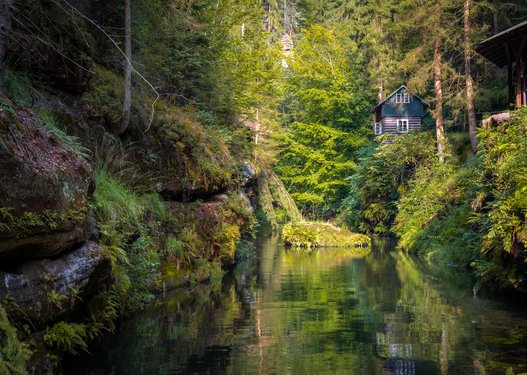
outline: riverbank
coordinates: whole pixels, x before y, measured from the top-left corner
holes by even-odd
[[[371,245],[371,239],[365,235],[351,232],[344,228],[336,227],[329,223],[300,221],[285,224],[282,231],[283,240],[286,246],[302,248],[322,248],[333,247],[345,249],[346,248],[369,248]]]
[[[153,301],[156,294],[177,286],[188,286],[210,281],[214,285],[247,249],[246,239],[254,234],[258,171],[254,159],[252,133],[239,118],[236,108],[229,111],[209,110],[165,97],[157,97],[151,86],[141,83],[138,70],[134,76],[129,124],[123,128],[123,103],[124,91],[121,64],[115,60],[118,51],[101,39],[101,30],[86,20],[99,17],[99,9],[92,3],[68,10],[62,4],[36,1],[30,3],[16,2],[16,18],[25,20],[14,25],[10,42],[0,41],[9,56],[17,56],[16,61],[0,62],[0,178],[0,348],[0,372],[20,374],[31,373],[52,373],[58,369],[63,355],[85,351],[90,343],[113,331],[117,318],[142,309]],[[172,68],[161,69],[159,60],[150,64],[150,80],[156,78],[156,88],[172,86],[173,80],[158,72],[173,73]],[[134,51],[134,59],[151,58],[155,52]],[[143,41],[158,30],[143,29],[138,36]],[[115,16],[109,22],[120,23],[116,9],[106,9]]]
[[[523,170],[527,167],[526,151],[527,147],[526,135],[527,112],[524,108],[510,113],[510,119],[502,122],[488,121],[478,129],[479,149],[477,155],[471,154],[468,136],[463,133],[448,133],[447,157],[444,163],[439,162],[435,150],[435,141],[431,132],[425,131],[394,138],[391,143],[381,143],[370,149],[368,154],[361,162],[353,180],[352,193],[344,202],[340,217],[352,230],[381,235],[391,234],[399,238],[399,248],[418,255],[439,272],[447,274],[454,269],[464,270],[473,276],[474,293],[478,293],[482,288],[496,292],[508,291],[527,292],[526,239],[525,212],[527,205],[523,192],[526,188]]]

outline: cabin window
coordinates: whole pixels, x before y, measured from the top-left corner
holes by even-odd
[[[375,122],[374,127],[374,134],[377,135],[381,135],[382,133],[382,122]]]
[[[403,96],[403,99],[404,103],[410,103],[410,94],[405,93]]]
[[[398,119],[397,122],[397,131],[400,133],[407,133],[409,130],[409,124],[408,119]]]
[[[397,93],[396,96],[396,103],[402,103],[403,101],[403,94],[399,93]]]

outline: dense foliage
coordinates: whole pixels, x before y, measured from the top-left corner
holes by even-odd
[[[346,178],[351,175],[355,167],[354,152],[366,142],[365,117],[367,110],[367,103],[357,83],[353,81],[352,66],[356,47],[343,35],[317,25],[304,30],[295,50],[294,58],[287,62],[291,70],[287,79],[285,108],[286,132],[278,136],[280,143],[276,169],[286,185],[293,193],[293,197],[305,214],[329,216],[334,213],[339,201],[344,197],[347,189]]]
[[[398,138],[394,143],[381,145],[373,155],[363,161],[353,179],[353,187],[343,206],[340,219],[352,227],[369,233],[394,234],[400,238],[399,245],[402,249],[419,254],[432,266],[444,273],[453,268],[471,270],[477,281],[475,292],[483,287],[525,290],[526,271],[525,264],[525,222],[527,210],[524,194],[527,138],[525,132],[527,121],[526,113],[524,109],[513,113],[511,120],[498,124],[490,122],[479,131],[480,147],[478,154],[474,156],[470,154],[468,136],[458,133],[450,134],[449,143],[452,153],[445,163],[439,163],[434,154],[434,145],[423,138],[430,135],[420,133]],[[394,158],[394,155],[406,155],[402,158]]]

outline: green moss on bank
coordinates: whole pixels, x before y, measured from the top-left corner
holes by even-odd
[[[283,239],[286,245],[297,247],[338,247],[342,248],[351,247],[371,247],[371,240],[367,235],[353,233],[345,229],[336,227],[328,223],[306,222],[298,222],[296,223],[289,223],[284,226],[283,233]]]

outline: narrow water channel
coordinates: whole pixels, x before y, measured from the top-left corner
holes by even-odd
[[[342,250],[300,251],[284,249],[276,236],[263,234],[257,242],[257,256],[237,266],[223,281],[222,288],[215,290],[203,285],[193,291],[177,290],[160,297],[145,311],[121,321],[114,335],[92,349],[92,355],[69,359],[64,370],[65,374],[369,374],[517,374],[527,371],[527,322],[525,309],[509,301],[499,301],[473,297],[471,292],[432,277],[413,259],[394,251],[389,243],[377,243],[372,252],[364,257],[356,257]]]

